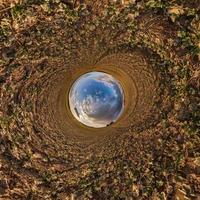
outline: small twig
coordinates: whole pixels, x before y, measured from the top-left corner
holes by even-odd
[[[0,13],[1,13],[8,10],[12,8],[11,6],[6,8],[5,8],[1,10],[0,9]]]

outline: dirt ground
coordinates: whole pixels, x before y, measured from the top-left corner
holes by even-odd
[[[199,0],[73,0],[0,0],[0,200],[68,200],[91,199],[98,200],[117,199],[138,200],[200,200],[200,65],[200,4]],[[125,92],[125,109],[119,121],[103,129],[88,128],[74,119],[68,108],[67,95],[73,81],[82,74],[93,70],[106,72],[111,74],[119,80]]]

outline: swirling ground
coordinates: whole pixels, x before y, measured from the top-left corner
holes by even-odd
[[[0,36],[0,50],[1,54],[0,67],[0,165],[0,199],[179,199],[200,199],[200,157],[199,118],[199,35],[199,6],[198,1],[194,1],[182,3],[178,1],[172,3],[159,1],[121,1],[117,2],[97,1],[41,1],[37,1],[3,2],[0,14],[1,23]],[[125,91],[125,110],[119,121],[105,128],[99,129],[88,128],[78,123],[72,116],[68,108],[67,95],[73,81],[82,74],[94,70],[108,72],[120,81]]]

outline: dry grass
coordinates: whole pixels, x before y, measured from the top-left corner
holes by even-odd
[[[97,199],[186,199],[198,200],[200,196],[200,179],[199,94],[200,81],[199,68],[199,5],[198,0],[185,1],[158,1],[154,0],[142,1],[100,1],[34,0],[30,1],[1,1],[0,6],[0,180],[0,199]],[[65,113],[65,93],[78,74],[96,67],[103,66],[104,70],[109,70],[123,78],[129,99],[126,114],[121,123],[115,124],[102,131],[104,136],[97,138],[97,130],[92,137],[93,131],[81,126]]]

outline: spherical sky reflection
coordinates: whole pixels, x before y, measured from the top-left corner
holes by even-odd
[[[85,74],[80,77],[75,82],[71,88],[69,95],[69,103],[70,109],[75,118],[87,126],[98,128],[105,127],[111,124],[117,120],[120,116],[123,110],[124,104],[124,96],[122,88],[117,80],[110,75],[102,72],[92,72]]]

